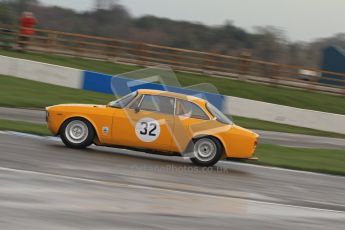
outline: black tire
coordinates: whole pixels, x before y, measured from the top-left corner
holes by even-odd
[[[60,136],[63,142],[66,146],[70,148],[81,149],[85,148],[89,146],[93,143],[95,136],[95,132],[93,127],[90,123],[90,122],[85,119],[81,118],[72,118],[67,120],[66,120],[61,127],[60,132]]]
[[[211,137],[200,137],[202,138],[194,139],[190,150],[193,151],[194,157],[191,158],[191,161],[196,165],[204,167],[209,167],[214,165],[219,161],[222,156],[223,152],[223,147],[219,140],[215,138]],[[208,153],[207,154],[206,148],[214,148],[212,152]],[[205,149],[204,154],[200,153],[200,148],[201,148]],[[208,158],[205,156],[209,154]]]

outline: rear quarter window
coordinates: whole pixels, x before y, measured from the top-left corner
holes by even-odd
[[[177,99],[177,106],[176,115],[188,117],[198,119],[209,120],[209,118],[207,114],[197,105],[191,102],[179,99],[178,101]]]

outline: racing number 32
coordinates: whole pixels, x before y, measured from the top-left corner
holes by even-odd
[[[158,135],[154,132],[157,130],[157,126],[156,123],[151,123],[144,121],[141,122],[142,127],[142,131],[141,129],[140,134],[143,135],[155,136]]]
[[[141,141],[146,142],[152,142],[156,140],[159,137],[160,133],[160,126],[157,120],[147,117],[139,120],[136,124],[135,131],[136,135]]]

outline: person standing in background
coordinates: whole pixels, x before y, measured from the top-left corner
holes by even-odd
[[[37,25],[37,21],[32,12],[23,12],[23,13],[20,19],[20,31],[19,42],[19,46],[22,51],[26,51],[25,50],[30,39],[30,36],[32,36],[34,32],[33,27],[36,23]]]

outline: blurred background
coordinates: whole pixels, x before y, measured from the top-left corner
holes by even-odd
[[[152,0],[146,1],[122,0],[89,0],[81,1],[23,0],[1,0],[0,24],[18,24],[18,19],[23,11],[32,11],[39,21],[36,27],[46,29],[131,40],[193,50],[214,52],[222,54],[237,55],[248,49],[253,58],[280,63],[313,67],[319,67],[321,60],[322,49],[330,45],[345,47],[345,36],[341,26],[345,18],[341,11],[345,4],[341,1],[333,0],[326,5],[319,1],[308,0],[303,2],[292,0],[288,4],[281,1],[267,0],[261,1],[217,0],[208,2],[190,1],[177,1],[169,2]]]
[[[203,229],[339,229],[344,230],[345,210],[344,188],[345,162],[345,13],[345,1],[339,0],[156,0],[0,0],[0,184],[0,229]],[[136,88],[153,88],[201,95],[207,93],[216,99],[216,105],[238,125],[261,134],[255,153],[256,161],[246,160],[240,161],[222,160],[216,166],[206,169],[192,166],[187,158],[158,156],[134,151],[92,145],[88,150],[77,150],[64,147],[59,137],[53,137],[47,128],[45,107],[62,103],[107,104],[115,99],[114,90],[118,97]]]

